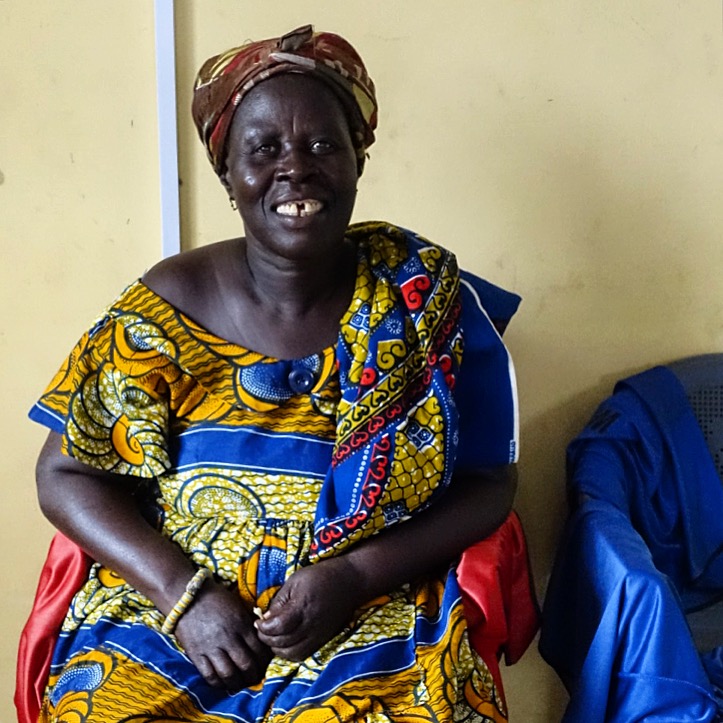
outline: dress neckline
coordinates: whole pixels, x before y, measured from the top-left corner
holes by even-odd
[[[154,368],[162,369],[170,362],[207,391],[223,399],[229,405],[256,411],[267,412],[284,405],[295,397],[309,397],[314,405],[331,409],[329,394],[335,395],[336,361],[337,343],[330,345],[319,352],[299,359],[282,360],[246,349],[215,334],[193,320],[138,279],[131,284],[109,308],[105,317],[113,320],[122,334],[117,343],[124,354],[141,362],[155,357]]]
[[[152,296],[156,301],[156,303],[166,307],[174,314],[180,317],[204,336],[214,348],[233,348],[237,350],[237,354],[249,355],[267,363],[291,363],[298,362],[315,357],[323,358],[329,355],[335,354],[338,343],[338,339],[320,350],[301,357],[288,357],[282,358],[256,351],[245,346],[229,340],[217,334],[150,288],[139,278],[132,286],[141,286],[145,295]],[[340,326],[350,313],[350,309],[346,309],[340,320]]]

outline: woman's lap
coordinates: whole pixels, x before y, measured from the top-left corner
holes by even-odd
[[[146,624],[147,612],[125,610],[126,620],[101,617],[63,634],[55,651],[53,672],[40,721],[69,720],[85,723],[121,721],[270,721],[277,723],[315,723],[323,721],[468,721],[507,720],[486,666],[470,649],[453,573],[445,580],[429,580],[367,605],[344,631],[311,657],[300,664],[273,658],[263,684],[230,696],[207,685],[170,636],[161,634],[158,623]],[[137,614],[136,623],[128,620]]]

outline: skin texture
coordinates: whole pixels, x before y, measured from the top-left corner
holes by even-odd
[[[277,358],[296,358],[320,351],[336,340],[339,320],[350,302],[355,272],[355,252],[344,239],[356,193],[356,161],[346,118],[338,100],[322,83],[306,76],[291,74],[272,78],[253,89],[241,103],[231,129],[226,173],[221,181],[236,200],[245,229],[245,238],[221,242],[161,262],[143,277],[148,286],[212,332],[235,343]],[[509,513],[517,486],[514,467],[478,470],[456,478],[443,499],[431,509],[352,548],[345,554],[296,571],[284,584],[261,621],[244,608],[237,593],[210,579],[179,622],[174,634],[209,684],[235,691],[261,680],[272,653],[296,661],[309,656],[340,631],[360,605],[452,560],[468,546],[492,533]],[[136,509],[130,480],[93,469],[62,454],[60,436],[51,432],[36,465],[40,506],[50,521],[97,560],[116,572],[168,614],[196,570],[180,549],[152,528]],[[319,201],[322,210],[305,217],[279,215],[279,204],[305,200]]]

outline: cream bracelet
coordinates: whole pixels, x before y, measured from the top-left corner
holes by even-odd
[[[189,607],[206,580],[211,577],[211,571],[207,568],[201,567],[194,575],[186,587],[184,593],[169,613],[164,622],[161,629],[162,633],[167,634],[171,634],[174,630],[179,620]]]

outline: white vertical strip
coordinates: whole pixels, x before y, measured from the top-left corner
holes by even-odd
[[[180,252],[180,219],[178,177],[175,59],[174,20],[174,0],[155,0],[154,12],[155,22],[157,93],[157,106],[159,137],[159,156],[162,250],[163,258]]]

